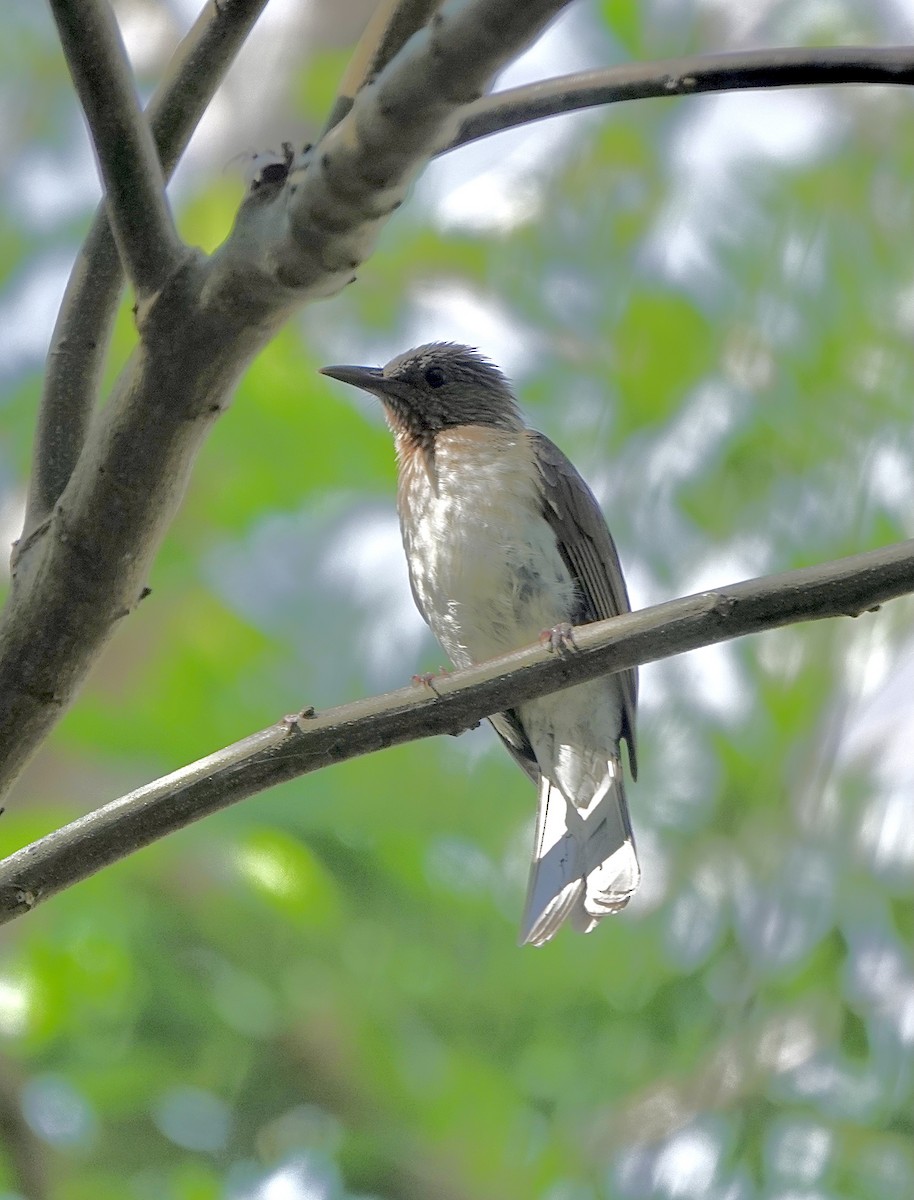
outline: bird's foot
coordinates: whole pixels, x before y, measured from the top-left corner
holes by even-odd
[[[435,675],[429,672],[416,674],[411,677],[413,684],[425,686],[433,692],[440,698],[440,694],[435,685]]]
[[[540,643],[554,653],[561,654],[572,652],[577,649],[572,625],[567,622],[562,622],[551,628],[543,630],[540,636]]]

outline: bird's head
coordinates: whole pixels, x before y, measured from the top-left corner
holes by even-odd
[[[395,357],[382,367],[340,365],[322,368],[322,374],[371,392],[382,401],[393,429],[419,441],[431,439],[442,430],[458,426],[472,425],[514,430],[523,429],[523,420],[507,379],[497,367],[473,348],[455,343],[428,343]]]

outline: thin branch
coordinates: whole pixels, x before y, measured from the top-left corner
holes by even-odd
[[[0,923],[10,920],[58,892],[165,835],[268,787],[348,759],[423,737],[461,732],[491,714],[589,679],[753,633],[811,619],[858,614],[914,590],[914,542],[910,541],[813,567],[722,587],[575,630],[577,651],[560,657],[537,645],[469,669],[434,679],[434,689],[415,686],[314,714],[313,710],[264,730],[120,798],[13,854],[0,865]]]
[[[67,483],[84,442],[91,414],[98,395],[103,365],[123,284],[123,273],[104,202],[99,205],[72,272],[52,336],[36,430],[24,536],[28,536],[46,520]],[[171,176],[196,127],[268,0],[224,0],[218,5],[207,6],[176,50],[146,111],[166,181]]]
[[[183,248],[166,199],[164,179],[151,133],[141,110],[130,65],[113,12],[106,0],[49,0],[72,79],[86,117],[99,164],[110,219],[123,267],[141,303],[161,290],[181,260]]]
[[[356,95],[367,83],[371,82],[396,55],[414,33],[426,24],[432,12],[441,7],[443,0],[380,0],[351,56],[321,136],[325,135],[350,111]]]
[[[193,133],[227,72],[245,43],[269,0],[220,0],[206,5],[194,25],[177,47],[149,104],[146,112],[166,179],[170,178]]]
[[[446,149],[451,150],[475,140],[529,122],[586,108],[631,100],[734,90],[856,83],[914,85],[914,46],[878,48],[858,47],[771,49],[714,55],[691,56],[574,74],[499,92],[476,101],[465,109],[458,134]]]

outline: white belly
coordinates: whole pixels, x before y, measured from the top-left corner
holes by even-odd
[[[436,489],[422,465],[414,464],[404,474],[401,493],[401,527],[416,599],[432,629],[455,665],[463,667],[536,641],[542,631],[574,616],[575,585],[556,547],[555,536],[542,514],[540,491],[528,462],[525,434],[471,430],[439,435],[435,457]],[[461,456],[462,468],[454,466],[455,453]],[[474,465],[467,469],[467,454]]]

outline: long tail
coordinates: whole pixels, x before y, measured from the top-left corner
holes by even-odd
[[[526,904],[521,929],[520,944],[542,945],[551,939],[567,918],[578,931],[591,932],[603,916],[623,909],[640,882],[640,872],[622,783],[621,764],[612,758],[603,784],[586,809],[578,809],[545,775],[540,779],[538,816]]]

